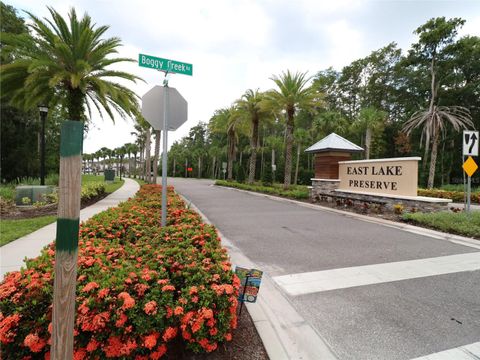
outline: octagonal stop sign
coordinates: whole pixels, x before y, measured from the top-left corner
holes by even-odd
[[[167,110],[168,130],[175,130],[180,127],[183,123],[187,121],[188,113],[188,106],[187,102],[175,88],[159,86],[157,84],[142,97],[142,114],[149,124],[156,130],[163,130],[164,112],[164,101],[165,91],[168,91],[168,103]]]

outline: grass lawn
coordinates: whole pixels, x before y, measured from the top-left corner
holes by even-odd
[[[8,243],[32,232],[55,221],[57,217],[54,215],[46,216],[33,218],[29,219],[7,220],[0,220],[0,247]]]
[[[140,186],[147,184],[147,182],[141,179],[137,178],[130,178],[136,181]]]
[[[0,219],[0,247],[8,243],[32,232],[55,221],[57,217],[53,215],[51,216],[45,216],[28,219],[10,220],[6,220]],[[106,183],[106,191],[108,194],[112,193],[118,189],[123,185],[124,181],[116,177],[113,183]],[[14,186],[2,186],[0,189],[0,196],[13,200],[15,191]],[[99,176],[91,175],[82,175],[82,184],[85,184],[89,182],[103,182],[104,178],[103,175]]]
[[[124,181],[124,179],[120,180],[119,177],[115,177],[114,181],[111,183],[106,183],[106,192],[110,194],[118,189],[123,185]],[[104,182],[104,177],[105,176],[101,175],[84,174],[83,176],[82,174],[82,184],[84,184],[90,182]]]
[[[449,212],[425,213],[412,213],[404,214],[403,218],[412,222],[442,231],[472,237],[480,238],[480,211],[474,211],[469,214],[462,212],[457,213]]]

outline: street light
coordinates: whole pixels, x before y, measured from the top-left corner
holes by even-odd
[[[41,144],[40,165],[40,183],[41,185],[45,185],[45,123],[46,117],[48,113],[48,107],[43,105],[39,105],[38,108],[40,113],[41,121]]]

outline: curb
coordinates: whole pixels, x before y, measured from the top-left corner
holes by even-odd
[[[326,211],[338,214],[343,216],[381,225],[402,230],[416,234],[454,243],[465,246],[480,249],[480,241],[472,238],[456,235],[412,225],[369,216],[327,207],[320,205],[307,203],[291,199],[284,198],[267,194],[261,193],[230,187],[212,184],[211,186],[217,186],[221,188],[247,193],[254,196],[265,197],[277,201],[291,203],[304,207],[319,211]]]
[[[247,309],[259,334],[270,359],[275,360],[291,359],[332,360],[337,359],[327,342],[295,310],[289,301],[277,287],[268,274],[264,273],[261,290],[262,294],[255,304],[245,303]],[[259,268],[249,259],[227,238],[217,229],[218,235],[226,248],[233,263],[252,268]],[[187,198],[177,192],[184,201],[201,216],[205,223],[212,224],[205,214]]]

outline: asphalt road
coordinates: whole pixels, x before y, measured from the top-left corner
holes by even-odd
[[[279,276],[307,273],[315,281],[335,272],[330,270],[347,268],[354,273],[368,265],[391,263],[410,264],[418,260],[443,257],[449,259],[461,254],[476,259],[479,249],[424,236],[326,211],[318,211],[287,202],[282,202],[229,189],[212,186],[213,181],[203,180],[169,179],[177,191],[192,201],[219,229],[246,256],[274,279]],[[394,274],[405,278],[399,281],[380,280],[374,284],[312,292],[295,296],[283,292],[296,310],[326,341],[339,359],[407,359],[411,359],[474,343],[480,341],[480,271],[462,271],[462,262],[452,267],[451,273],[436,274],[432,269],[432,276],[414,277],[415,269],[410,272],[414,275]],[[301,286],[308,291],[308,283]]]

